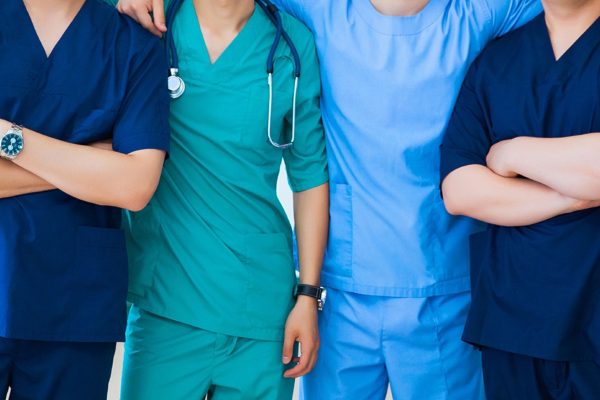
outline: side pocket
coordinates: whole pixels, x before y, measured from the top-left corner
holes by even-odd
[[[337,276],[352,277],[353,230],[353,214],[352,195],[351,186],[344,184],[332,184],[330,190],[330,226],[328,243],[322,272]]]
[[[160,234],[160,228],[152,210],[152,204],[145,209],[137,213],[126,211],[123,215],[123,225],[127,241],[128,253],[129,275],[129,293],[141,297],[145,295],[147,290],[151,287],[153,282],[155,269],[158,262]]]
[[[247,317],[253,326],[260,329],[283,329],[288,315],[293,305],[293,291],[296,280],[292,257],[291,244],[285,234],[281,233],[273,234],[254,234],[245,236],[245,251],[244,260],[248,270],[248,279],[246,309]]]

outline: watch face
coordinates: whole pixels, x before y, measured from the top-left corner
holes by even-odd
[[[0,148],[4,154],[10,157],[14,157],[18,155],[22,151],[23,147],[23,139],[20,135],[13,133],[7,133],[2,139],[0,143]]]

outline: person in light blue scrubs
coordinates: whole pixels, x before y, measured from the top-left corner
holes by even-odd
[[[321,282],[328,288],[328,300],[320,319],[321,347],[317,367],[302,381],[301,392],[304,399],[384,399],[389,383],[396,399],[476,399],[482,397],[481,358],[475,349],[460,340],[470,300],[469,284],[468,236],[482,227],[471,219],[450,217],[446,212],[439,192],[439,146],[461,84],[469,66],[488,42],[529,21],[542,10],[538,0],[423,0],[419,1],[377,0],[274,0],[277,5],[305,23],[314,34],[319,55],[323,90],[321,107],[326,135],[331,187],[330,236]],[[161,29],[161,18],[156,18],[153,26],[147,11],[160,1],[122,0],[125,9],[151,30]]]
[[[296,0],[277,0],[281,7],[304,22],[314,33],[321,63],[323,119],[326,133],[331,189],[331,221],[329,242],[321,281],[329,289],[328,300],[320,319],[321,347],[318,367],[302,381],[302,397],[308,399],[384,399],[389,381],[394,398],[403,399],[475,399],[483,397],[480,353],[460,340],[470,301],[469,280],[468,235],[482,227],[471,219],[450,217],[446,212],[439,191],[439,146],[464,76],[470,64],[489,41],[527,22],[541,11],[540,3],[532,0],[427,0],[419,2],[352,0],[326,1]],[[405,3],[420,3],[413,8]]]

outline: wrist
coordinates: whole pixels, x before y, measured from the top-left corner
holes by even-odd
[[[23,134],[23,128],[15,123],[0,119],[0,157],[8,160],[14,162],[18,155],[22,152],[24,143]]]
[[[296,301],[296,305],[299,306],[303,307],[307,306],[313,308],[317,308],[318,304],[318,300],[315,298],[309,296],[303,295],[298,295]]]
[[[318,310],[322,310],[325,303],[326,295],[326,290],[322,287],[315,285],[310,285],[301,283],[296,286],[294,294],[298,302],[300,299],[304,305],[308,302],[302,298],[306,298],[312,301],[307,303],[312,304],[316,303]]]

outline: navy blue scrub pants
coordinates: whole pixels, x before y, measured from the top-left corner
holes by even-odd
[[[484,382],[487,400],[600,400],[600,365],[592,361],[549,361],[487,348],[483,348],[482,355]]]
[[[0,399],[4,399],[10,387],[10,400],[106,400],[108,386],[116,343],[93,343],[51,342],[19,340],[0,338]]]

